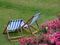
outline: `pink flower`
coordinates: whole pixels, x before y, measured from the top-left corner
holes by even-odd
[[[47,44],[38,44],[41,45],[49,45]]]
[[[21,37],[18,41],[18,42],[23,43],[24,41],[23,37],[22,39]]]
[[[60,33],[56,32],[54,33],[53,33],[50,39],[51,43],[54,43],[55,41],[55,43],[59,41],[60,41]]]
[[[48,40],[49,42],[49,36],[45,36],[45,40]]]
[[[51,22],[47,22],[49,23],[47,24],[50,30],[52,30],[52,26],[53,27]]]
[[[48,30],[47,33],[47,34],[51,34],[52,32],[52,30]]]
[[[46,23],[42,23],[41,26],[43,29],[46,25],[47,27],[47,21]]]
[[[29,41],[30,37],[31,36],[29,36],[25,38],[25,41]]]
[[[57,20],[54,20],[53,19],[52,24],[56,26],[57,22]]]
[[[29,42],[31,43],[29,44],[31,44],[35,43],[34,42],[33,38],[32,40],[31,38]]]
[[[23,43],[21,43],[21,45],[26,45]]]
[[[42,32],[41,36],[42,35],[43,37],[47,36]]]
[[[24,38],[20,38],[18,41],[21,45],[25,45]]]
[[[56,42],[56,45],[60,45],[60,42]]]
[[[49,42],[54,43],[55,42],[55,38],[53,38],[49,40],[51,41]]]

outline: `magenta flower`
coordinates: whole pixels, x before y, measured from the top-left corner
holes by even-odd
[[[47,24],[49,28],[49,30],[52,30],[52,26],[53,27],[51,22],[48,22]]]
[[[21,43],[21,45],[26,45],[23,43]]]
[[[40,25],[42,26],[40,27],[45,28],[43,27],[47,26],[47,22]]]
[[[38,44],[41,45],[49,45],[47,44]]]
[[[56,42],[56,45],[60,45],[60,42]]]
[[[29,40],[30,44],[33,44],[35,41],[32,39]]]
[[[55,43],[56,39],[55,41],[55,38],[50,38],[50,41],[52,44]]]
[[[45,36],[45,40],[49,41],[50,40],[49,36]]]
[[[25,45],[24,39],[22,38],[21,37],[18,41],[21,45]]]
[[[52,34],[52,30],[47,30],[47,34]]]
[[[34,38],[38,40],[42,40],[41,39],[38,35],[35,35]]]
[[[21,37],[18,41],[18,42],[23,43],[24,41],[23,37],[22,39]]]
[[[29,35],[28,37],[24,38],[26,40],[24,41],[29,41],[31,39]]]
[[[54,32],[50,38],[51,43],[55,43],[59,41],[60,41],[60,33],[56,32],[55,33]]]
[[[42,32],[41,36],[42,35],[44,37],[47,35]]]

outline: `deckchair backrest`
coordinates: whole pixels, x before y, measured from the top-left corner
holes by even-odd
[[[11,20],[7,27],[8,30],[15,30],[19,28],[21,24],[22,20]]]
[[[36,13],[38,14],[35,14],[30,23],[30,25],[34,23],[37,19],[39,17],[40,13]]]

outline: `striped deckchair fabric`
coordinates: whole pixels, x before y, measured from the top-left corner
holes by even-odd
[[[11,20],[8,26],[7,25],[7,30],[16,30],[20,27],[22,20]]]

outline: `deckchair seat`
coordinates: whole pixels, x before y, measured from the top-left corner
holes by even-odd
[[[7,27],[7,30],[16,30],[21,27],[25,24],[23,21],[24,20],[11,20]],[[23,27],[27,27],[28,25],[27,24]]]
[[[22,20],[11,20],[7,27],[7,30],[15,30],[19,28]]]

